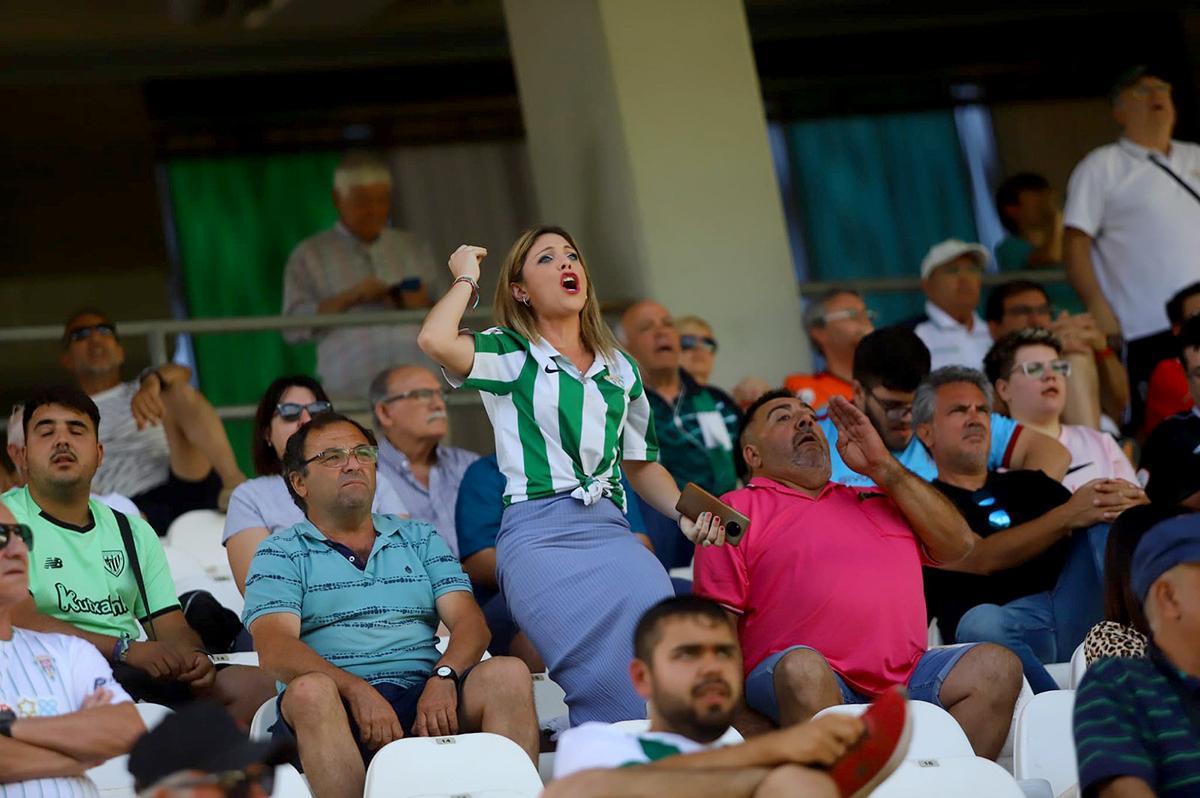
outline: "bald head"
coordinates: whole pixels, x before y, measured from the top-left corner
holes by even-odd
[[[621,319],[622,342],[637,361],[642,371],[655,372],[678,370],[681,362],[679,335],[671,315],[665,307],[655,301],[645,300],[637,303],[626,310]]]

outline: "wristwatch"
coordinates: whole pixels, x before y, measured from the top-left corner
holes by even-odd
[[[132,641],[127,635],[122,635],[113,646],[111,661],[115,663],[125,663]]]
[[[17,717],[15,712],[10,709],[0,710],[0,736],[11,737],[11,728]]]
[[[459,676],[453,668],[447,665],[443,665],[436,668],[433,675],[439,678],[451,680],[455,685],[459,685]]]

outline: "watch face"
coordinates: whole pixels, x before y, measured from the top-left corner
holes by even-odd
[[[453,674],[453,670],[448,666],[440,666],[436,671],[436,675],[440,677],[448,678]]]

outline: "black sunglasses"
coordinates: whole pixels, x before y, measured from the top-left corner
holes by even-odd
[[[706,349],[711,353],[715,354],[718,349],[718,344],[715,338],[707,336],[700,336],[692,334],[684,334],[680,336],[680,345],[682,350],[686,351],[702,347]]]
[[[27,525],[19,523],[0,523],[0,550],[5,549],[14,535],[20,538],[25,544],[28,549],[32,549],[33,537],[31,528]]]
[[[298,403],[282,403],[277,405],[276,413],[282,420],[290,422],[299,419],[306,409],[311,418],[321,414],[331,412],[333,408],[330,401],[316,401],[306,405]]]
[[[70,342],[77,342],[85,340],[98,333],[110,337],[114,337],[116,333],[115,325],[111,323],[99,323],[101,324],[83,326],[72,329],[67,332],[67,337]]]

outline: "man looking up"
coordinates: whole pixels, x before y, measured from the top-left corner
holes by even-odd
[[[863,337],[874,330],[874,312],[868,309],[859,293],[845,289],[834,289],[824,295],[811,301],[805,309],[803,323],[812,343],[825,360],[826,370],[812,375],[794,374],[785,378],[784,387],[820,412],[832,395],[839,395],[851,400],[854,394],[852,371],[855,350]]]
[[[921,264],[920,271],[923,289],[926,296],[925,319],[915,325],[914,330],[929,349],[932,369],[947,365],[964,365],[975,368],[980,367],[991,342],[990,335],[975,309],[979,303],[984,269],[988,261],[987,251],[982,245],[949,239],[931,247]]]

